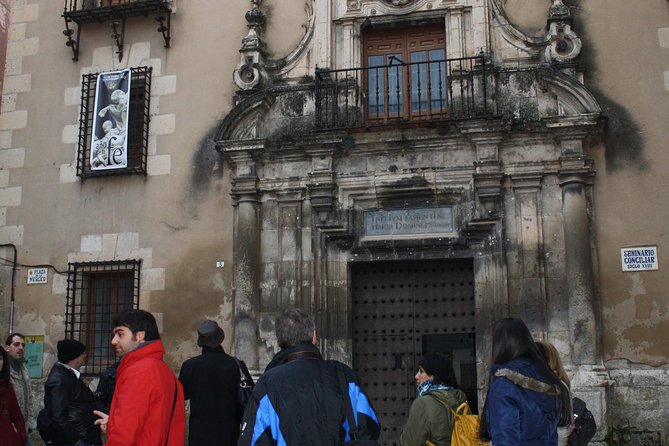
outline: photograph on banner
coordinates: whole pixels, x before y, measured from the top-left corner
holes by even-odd
[[[129,108],[129,95],[131,79],[131,71],[127,69],[120,71],[100,73],[97,79],[94,114],[93,118],[90,157],[91,170],[100,170],[119,169],[127,167],[127,143]]]

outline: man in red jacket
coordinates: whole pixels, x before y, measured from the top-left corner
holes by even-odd
[[[124,310],[113,321],[113,338],[111,342],[122,359],[116,373],[116,388],[112,399],[109,416],[96,410],[95,413],[102,418],[96,422],[107,435],[106,446],[183,446],[185,439],[185,410],[183,389],[170,368],[162,359],[165,352],[159,334],[155,318],[151,313],[141,310]]]

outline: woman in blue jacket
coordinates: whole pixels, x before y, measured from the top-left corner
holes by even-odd
[[[568,424],[571,419],[569,393],[568,389],[552,371],[534,341],[524,322],[518,319],[508,318],[497,322],[493,330],[492,363],[487,397],[480,424],[480,434],[482,438],[492,441],[494,446],[556,446],[558,441],[557,426]]]

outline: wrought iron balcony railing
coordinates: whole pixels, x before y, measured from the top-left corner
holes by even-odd
[[[63,32],[67,39],[66,45],[71,47],[74,55],[73,60],[78,60],[79,45],[82,25],[90,23],[108,23],[112,28],[112,37],[115,41],[120,61],[123,55],[123,41],[126,19],[132,17],[153,17],[159,24],[157,31],[161,33],[165,42],[165,47],[169,47],[171,38],[170,31],[171,0],[64,0],[64,9],[63,14],[66,28]]]
[[[316,120],[315,124],[318,129],[340,129],[386,125],[407,124],[425,122],[488,117],[487,78],[484,54],[472,57],[406,63],[393,56],[389,65],[333,70],[317,69],[315,83]]]

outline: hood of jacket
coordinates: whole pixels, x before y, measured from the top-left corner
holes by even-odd
[[[437,389],[433,390],[430,390],[424,393],[423,397],[435,398],[445,403],[455,411],[458,407],[458,406],[467,400],[466,394],[462,390],[458,389],[453,389],[449,390],[443,389]]]
[[[553,417],[557,416],[557,400],[558,390],[557,386],[551,384],[546,376],[539,368],[536,363],[528,358],[517,358],[502,364],[495,364],[492,368],[492,372],[495,379],[507,379],[515,384],[525,390],[526,397],[531,400],[541,408],[542,412],[549,414]]]

